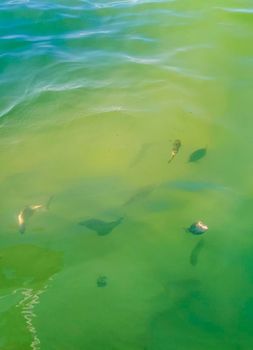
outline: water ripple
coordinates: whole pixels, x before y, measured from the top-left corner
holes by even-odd
[[[234,8],[228,7],[230,8],[226,7],[215,7],[215,9],[220,10],[227,12],[234,13],[249,14],[253,14],[253,7],[251,8]]]
[[[204,75],[200,74],[197,72],[196,71],[181,67],[176,66],[164,65],[163,64],[162,68],[167,71],[175,73],[181,76],[183,76],[187,78],[199,80],[203,80],[210,81],[215,80],[215,77],[211,76]]]
[[[88,30],[84,31],[80,31],[74,32],[58,35],[37,36],[26,35],[22,34],[13,34],[2,36],[1,35],[0,40],[24,40],[29,42],[48,41],[55,39],[78,39],[95,35],[104,34],[112,34],[112,30]]]
[[[11,6],[19,7],[24,6],[31,9],[36,9],[45,11],[48,10],[73,10],[78,11],[100,9],[118,8],[122,9],[123,8],[127,8],[140,5],[165,4],[172,3],[176,1],[174,0],[130,0],[108,1],[104,2],[98,1],[84,1],[82,0],[77,2],[73,1],[69,1],[68,4],[63,4],[55,1],[53,2],[46,2],[31,0],[9,0],[3,2],[0,6],[3,9],[7,9]]]

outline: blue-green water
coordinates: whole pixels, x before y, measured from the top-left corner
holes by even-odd
[[[0,350],[79,350],[170,350],[199,349],[251,350],[253,346],[252,328],[253,322],[252,152],[253,30],[253,9],[251,1],[165,1],[137,0],[99,1],[55,0],[48,2],[41,0],[2,0],[0,4],[0,198]],[[46,205],[51,197],[50,205],[35,212],[27,223],[25,234],[19,234],[18,215],[28,205]],[[196,220],[203,220],[210,228],[200,238],[184,231]],[[167,164],[175,139],[181,139],[182,146],[173,161]],[[206,148],[206,155],[196,162],[188,162],[190,155],[199,148]],[[98,234],[86,225],[92,222],[104,235]],[[106,232],[108,223],[116,227]],[[99,278],[104,276],[105,284],[99,284]]]

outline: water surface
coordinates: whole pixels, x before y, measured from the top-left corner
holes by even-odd
[[[252,349],[253,304],[252,239],[251,220],[253,204],[252,193],[252,147],[253,9],[250,0],[201,2],[149,0],[94,1],[60,0],[47,1],[3,0],[0,5],[0,165],[0,217],[1,221],[0,278],[0,349],[70,350],[85,349],[123,350],[236,349]],[[49,209],[34,213],[23,236],[18,232],[17,215],[27,205],[45,204],[53,196]],[[202,247],[190,262],[200,238],[186,233],[184,228],[201,219],[210,226]],[[123,218],[107,235],[101,235],[78,223],[93,219],[100,223],[116,222]],[[180,138],[182,146],[173,161],[168,164],[173,141]],[[206,156],[189,164],[189,155],[201,148],[207,148]],[[97,288],[98,276],[106,276],[108,282],[104,288]]]

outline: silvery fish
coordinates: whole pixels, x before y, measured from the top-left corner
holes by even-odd
[[[181,141],[178,139],[174,141],[171,152],[171,156],[169,160],[168,161],[169,164],[174,158],[178,152],[181,146]]]
[[[18,215],[19,232],[23,234],[24,232],[25,234],[27,220],[34,214],[34,212],[44,207],[42,206],[44,205],[32,205],[30,206],[26,206]]]
[[[186,230],[189,232],[193,234],[198,235],[202,234],[208,230],[208,226],[201,221],[199,221],[194,223]]]

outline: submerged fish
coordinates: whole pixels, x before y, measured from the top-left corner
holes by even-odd
[[[109,234],[110,232],[122,222],[123,218],[124,217],[122,217],[117,220],[109,222],[97,219],[90,219],[83,221],[79,222],[79,224],[86,227],[91,230],[95,231],[97,234],[101,236]]]
[[[191,265],[195,266],[196,264],[197,266],[199,255],[204,245],[204,241],[202,238],[194,247],[191,253],[190,257],[190,261]]]
[[[189,162],[193,162],[197,161],[202,158],[206,155],[207,149],[205,148],[201,148],[197,150],[192,153],[189,158]]]
[[[196,235],[202,234],[208,230],[208,226],[203,223],[202,221],[198,221],[198,222],[192,224],[187,230],[189,232]]]
[[[103,275],[100,275],[97,279],[97,287],[103,287],[107,286],[107,277]]]
[[[29,219],[34,213],[36,211],[44,207],[42,206],[44,205],[32,205],[30,206],[26,206],[18,215],[19,232],[23,234],[24,232],[25,234],[26,227],[26,223]]]
[[[176,299],[174,300],[180,299],[180,300],[185,298],[186,296],[191,295],[199,291],[200,287],[201,287],[201,283],[198,279],[190,278],[185,278],[187,279],[177,280],[168,280],[164,285],[165,292],[169,294],[171,299]]]
[[[171,156],[169,160],[168,161],[169,164],[174,158],[178,152],[181,146],[181,141],[178,139],[174,141],[171,152]]]
[[[207,182],[195,181],[185,180],[181,179],[183,180],[175,180],[162,183],[162,186],[166,188],[167,187],[169,188],[176,189],[193,192],[198,191],[208,190],[227,191],[230,189],[218,183]]]
[[[145,158],[148,152],[153,144],[151,143],[144,143],[141,147],[139,151],[130,164],[130,166],[131,168],[135,166]]]
[[[137,201],[141,200],[148,196],[155,188],[155,185],[149,185],[151,186],[146,186],[142,188],[127,200],[123,205],[123,206],[127,206],[136,202]]]

